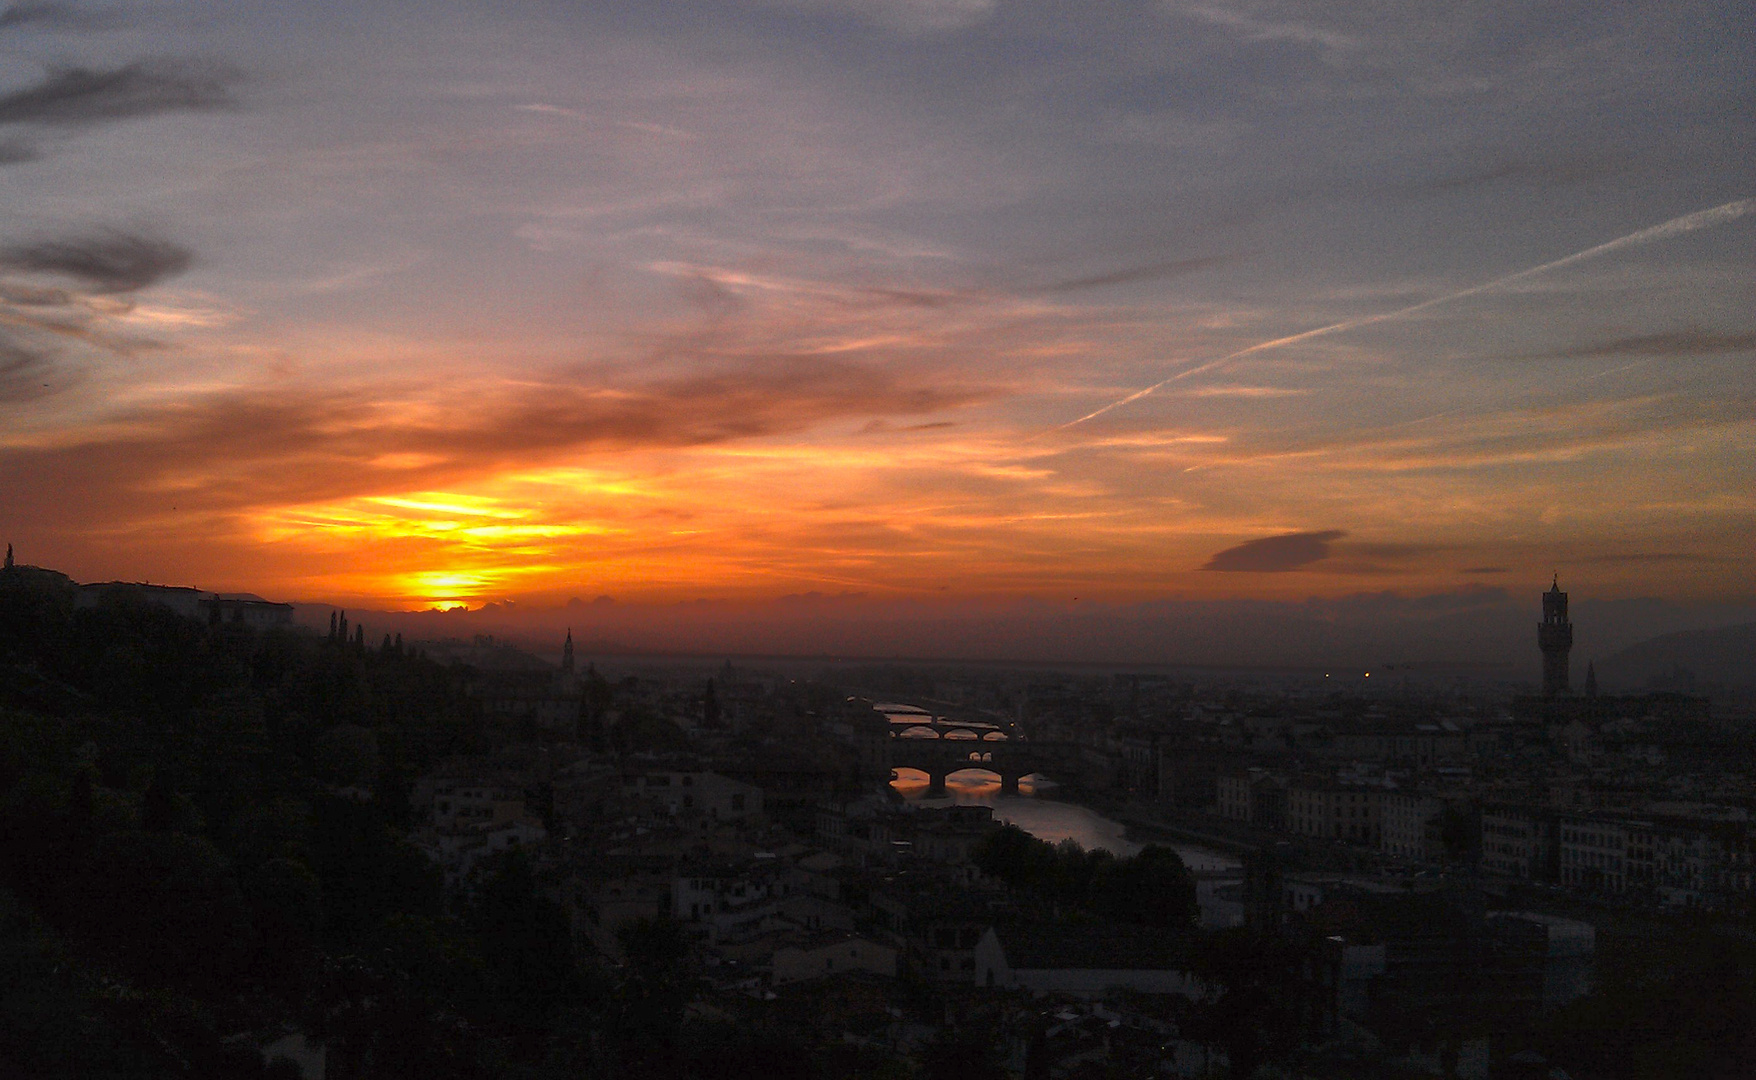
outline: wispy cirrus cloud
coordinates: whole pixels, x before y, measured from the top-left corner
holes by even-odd
[[[1178,392],[1180,396],[1202,398],[1222,398],[1226,397],[1247,398],[1273,398],[1306,396],[1314,392],[1310,389],[1237,384],[1223,384],[1219,385],[1192,388]]]
[[[988,20],[999,7],[999,0],[767,0],[771,5],[804,10],[825,10],[859,17],[883,27],[904,33],[919,34],[961,29]]]
[[[1234,33],[1250,42],[1279,42],[1320,47],[1327,50],[1354,51],[1364,44],[1354,36],[1302,21],[1272,16],[1259,16],[1250,12],[1209,4],[1172,4],[1171,10],[1215,27]]]

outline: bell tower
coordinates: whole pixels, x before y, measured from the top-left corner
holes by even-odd
[[[1570,692],[1570,651],[1573,640],[1572,626],[1568,618],[1568,594],[1558,588],[1558,574],[1551,589],[1542,595],[1543,618],[1538,627],[1538,641],[1543,657],[1543,695],[1550,698]]]

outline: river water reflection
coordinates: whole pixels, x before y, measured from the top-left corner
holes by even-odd
[[[998,777],[983,771],[966,771],[953,774],[946,780],[947,796],[927,798],[928,776],[919,770],[898,767],[892,785],[906,800],[924,805],[980,804],[992,806],[996,817],[1052,844],[1071,838],[1086,849],[1103,849],[1122,856],[1135,854],[1144,846],[1125,837],[1125,826],[1081,805],[1053,800],[1051,794],[1056,784],[1028,777],[1019,781],[1019,796],[1001,794]],[[1239,863],[1235,858],[1199,846],[1173,843],[1173,847],[1193,871],[1237,870]]]

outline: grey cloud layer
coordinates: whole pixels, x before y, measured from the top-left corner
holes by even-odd
[[[113,231],[66,239],[49,240],[0,248],[0,269],[59,275],[73,278],[98,293],[121,293],[141,290],[189,269],[193,253],[180,245],[164,239],[138,234]]]
[[[1252,540],[1216,553],[1201,569],[1228,572],[1282,572],[1298,569],[1329,557],[1331,543],[1348,535],[1340,530],[1321,531],[1289,534]]]
[[[1134,282],[1173,279],[1234,261],[1232,256],[1212,256],[1157,262],[1058,282],[1047,287],[1046,292],[1068,292]]]
[[[76,366],[66,364],[68,349],[95,354],[114,354],[140,344],[103,332],[101,316],[92,310],[99,297],[114,313],[129,310],[133,301],[117,299],[137,293],[185,271],[192,263],[192,253],[174,242],[144,234],[111,230],[0,247],[0,405],[32,401],[55,394],[80,376]],[[61,281],[47,286],[33,279],[42,274]]]
[[[234,107],[237,103],[232,90],[241,77],[235,69],[209,61],[159,59],[138,61],[110,69],[69,68],[52,72],[35,85],[0,96],[0,124],[85,125],[179,111],[201,111]]]
[[[1591,343],[1542,355],[1541,359],[1569,359],[1634,356],[1639,357],[1681,356],[1756,351],[1756,333],[1724,333],[1691,329],[1625,337]]]
[[[918,444],[950,420],[924,415],[981,396],[969,387],[1005,380],[1014,396],[961,416],[949,443],[1005,442],[1013,432],[1045,429],[1116,388],[1238,347],[1386,310],[1748,193],[1747,57],[1721,25],[1743,17],[1734,1],[1619,7],[1613,17],[1572,18],[1525,5],[1465,0],[1437,15],[1406,5],[1126,1],[741,0],[656,5],[625,0],[501,9],[436,0],[431,5],[320,5],[297,19],[196,1],[178,25],[129,24],[130,37],[58,41],[73,67],[0,92],[0,138],[24,161],[35,148],[19,140],[79,138],[79,151],[6,171],[22,219],[6,235],[55,237],[67,220],[160,222],[204,256],[190,288],[246,315],[224,328],[154,330],[171,346],[153,363],[114,366],[100,387],[120,400],[176,400],[179,385],[263,386],[160,410],[115,405],[127,432],[80,432],[98,401],[64,394],[74,450],[19,450],[14,469],[151,507],[154,491],[231,506],[432,483],[508,462],[799,433],[825,421],[915,413]],[[1548,283],[1558,290],[1491,299],[1261,358],[1110,424],[1145,434],[1183,430],[1211,440],[1094,466],[1074,454],[1033,493],[1048,511],[1185,512],[1200,536],[1320,529],[1344,521],[1356,534],[1390,538],[1421,513],[1470,518],[1465,542],[1501,526],[1495,493],[1522,482],[1521,506],[1567,514],[1592,469],[1628,469],[1631,491],[1674,469],[1663,489],[1736,511],[1730,410],[1753,393],[1726,268],[1747,274],[1730,229]],[[106,311],[179,268],[175,250],[87,260],[58,238],[59,251],[29,246],[33,272]],[[1261,539],[1214,556],[1208,568],[1259,573],[1435,561],[1342,540],[1337,529]],[[248,115],[223,115],[243,91],[234,72],[193,63],[119,63],[172,50],[233,58],[251,82]],[[5,385],[37,394],[50,367],[41,342],[17,340]],[[1646,364],[1611,382],[1582,383],[1593,358],[1701,354],[1690,364]],[[640,372],[553,374],[556,358],[642,355]],[[274,384],[252,366],[269,351],[302,358],[311,384]],[[1205,588],[1301,587],[1318,576],[1199,575]],[[48,282],[22,279],[4,300],[25,316],[60,302]],[[387,389],[335,394],[318,371],[353,375],[381,363]],[[1502,551],[1473,548],[1458,564],[1521,565]],[[1665,455],[1666,437],[1708,447],[1689,462]],[[202,110],[200,123],[110,122]],[[438,461],[402,470],[373,462],[383,455]],[[434,376],[485,389],[464,402]],[[1697,269],[1685,288],[1661,271],[1677,264]],[[1687,550],[1667,533],[1638,550]],[[1215,549],[1179,550],[1179,573]]]

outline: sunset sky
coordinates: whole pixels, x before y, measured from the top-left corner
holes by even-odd
[[[1748,0],[1629,4],[795,0],[682,2],[20,3],[0,4],[0,541],[82,580],[139,579],[379,607],[585,600],[759,600],[806,591],[938,599],[1267,600],[1544,587],[1555,570],[1580,594],[1756,601],[1756,17]]]

